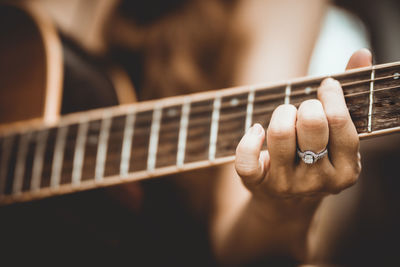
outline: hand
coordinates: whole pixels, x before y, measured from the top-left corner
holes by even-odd
[[[356,182],[361,169],[359,149],[359,138],[346,106],[340,83],[335,80],[328,78],[323,81],[318,90],[318,99],[304,101],[297,110],[293,105],[282,105],[274,110],[267,132],[267,151],[261,151],[262,145],[265,139],[265,132],[261,124],[256,124],[245,134],[237,147],[235,164],[236,170],[245,185],[256,195],[264,195],[284,197],[322,196],[331,193],[337,193],[350,186]],[[303,151],[308,150],[319,152],[327,147],[329,154],[312,165],[305,164],[302,160],[297,159],[296,150],[297,146]],[[362,49],[353,54],[347,65],[347,69],[367,66],[371,65],[371,54],[367,49]]]

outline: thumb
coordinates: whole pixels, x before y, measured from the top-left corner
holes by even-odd
[[[261,125],[257,123],[250,128],[242,138],[238,145],[236,150],[235,167],[238,174],[242,179],[245,184],[257,184],[261,182],[265,176],[267,169],[269,165],[269,153],[266,151],[261,151],[263,143],[265,139],[265,130]]]

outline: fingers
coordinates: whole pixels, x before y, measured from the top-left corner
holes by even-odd
[[[346,70],[363,67],[367,67],[371,65],[372,63],[372,56],[371,52],[367,49],[364,48],[357,51],[352,55],[347,65]]]
[[[346,105],[341,87],[338,81],[328,78],[323,81],[318,91],[318,96],[323,106],[329,125],[329,147],[331,160],[334,166],[336,166],[342,161],[348,161],[357,153],[359,145],[359,140],[357,132],[353,123]]]
[[[274,160],[275,169],[290,169],[293,165],[295,159],[296,147],[296,133],[295,126],[297,109],[292,105],[282,105],[274,110],[268,129],[268,151],[261,151],[263,142],[265,138],[265,132],[261,125],[255,124],[242,138],[236,150],[235,169],[245,184],[258,184],[263,181],[269,168],[272,163],[270,159],[272,156]]]
[[[277,167],[282,166],[288,167],[292,165],[294,161],[295,157],[296,149],[296,117],[297,109],[292,105],[281,105],[275,109],[272,115],[270,123],[267,132],[267,147],[270,154],[271,160],[271,164]]]
[[[320,101],[315,99],[311,100],[308,100],[302,103],[299,108],[297,115],[297,137],[299,149],[303,151],[310,150],[316,153],[318,153],[325,149],[328,144],[329,132],[328,124],[323,107]]]
[[[309,100],[302,103],[297,111],[293,105],[282,105],[274,110],[267,132],[267,143],[268,151],[261,152],[262,146],[265,139],[265,132],[261,125],[256,124],[247,132],[240,142],[237,148],[235,166],[238,173],[242,178],[245,184],[256,184],[264,188],[267,192],[279,195],[289,194],[290,195],[327,192],[338,192],[356,182],[360,170],[359,147],[358,135],[347,108],[340,83],[328,77],[323,81],[318,91],[318,100]],[[301,162],[296,165],[296,145],[303,151],[310,150],[317,153],[323,151],[328,145],[329,157],[325,157],[311,166],[307,166]],[[346,69],[365,67],[371,65],[372,55],[367,49],[362,49],[354,53],[350,59]]]
[[[265,132],[263,128],[260,124],[256,124],[252,126],[242,138],[238,145],[236,150],[235,167],[237,172],[241,177],[245,183],[252,184],[256,184],[262,181],[265,175],[266,170],[268,166],[269,156],[265,150],[261,154],[262,145],[265,139]]]

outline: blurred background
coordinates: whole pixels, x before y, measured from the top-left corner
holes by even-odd
[[[0,1],[1,6],[11,3],[21,5],[42,26],[41,31],[56,39],[49,48],[36,50],[37,54],[49,52],[56,54],[43,73],[33,74],[43,65],[42,58],[35,59],[28,53],[15,52],[20,59],[26,62],[24,72],[17,65],[14,70],[8,62],[17,47],[23,51],[34,48],[39,41],[31,34],[30,21],[20,23],[19,17],[6,16],[10,12],[3,9],[0,19],[0,76],[6,85],[17,90],[23,87],[28,89],[11,97],[27,101],[13,105],[8,94],[0,93],[0,119],[4,123],[17,119],[12,117],[25,107],[33,107],[18,118],[27,119],[42,116],[51,119],[56,116],[49,113],[66,113],[151,99],[258,82],[282,80],[306,75],[329,74],[342,71],[350,55],[359,48],[367,47],[372,50],[375,64],[400,61],[400,2],[395,0],[362,0],[312,1],[308,8],[289,0],[281,1],[274,13],[281,14],[266,38],[295,42],[303,53],[299,56],[288,46],[271,46],[271,53],[261,59],[271,60],[270,66],[265,63],[270,72],[263,72],[263,65],[252,64],[252,54],[246,54],[245,50],[253,45],[247,38],[247,28],[258,33],[269,27],[255,20],[248,19],[245,26],[235,22],[246,16],[260,18],[259,14],[239,1],[163,0],[132,1],[124,0],[33,0],[29,1]],[[154,209],[139,220],[131,198],[124,200],[121,191],[115,194],[92,192],[82,196],[68,197],[7,210],[4,216],[15,216],[20,222],[5,237],[10,242],[7,250],[12,252],[19,247],[28,252],[42,236],[43,244],[32,250],[43,255],[33,257],[39,259],[49,251],[55,255],[65,257],[73,252],[89,261],[91,257],[113,261],[116,255],[121,262],[128,260],[158,264],[165,262],[180,264],[191,262],[197,265],[214,265],[203,218],[199,220],[197,212],[189,211],[189,204],[180,203],[185,194],[176,192],[186,187],[158,181],[139,189],[135,187],[127,190],[136,194],[135,201],[144,201],[145,210]],[[396,168],[400,160],[400,135],[388,136],[362,141],[363,169],[359,184],[323,203],[330,212],[322,213],[322,221],[329,226],[316,243],[320,250],[314,257],[316,262],[343,266],[360,266],[400,264],[397,254],[400,220],[400,178]],[[56,104],[45,104],[46,100],[28,96],[34,86],[45,96],[44,88],[51,86],[60,89],[59,96],[54,92]],[[208,209],[210,203],[188,200],[197,210]],[[20,226],[25,231],[17,239],[11,233]],[[22,81],[13,87],[11,78],[17,74]],[[258,67],[258,71],[240,71],[250,65]],[[305,19],[304,33],[295,27]],[[5,35],[18,46],[5,45]],[[289,37],[275,32],[293,30]],[[309,40],[304,37],[311,30],[316,33]],[[262,38],[250,40],[256,44],[265,42]],[[273,6],[273,0],[258,1]],[[137,200],[142,193],[146,194],[145,200]],[[63,51],[57,56],[57,46]],[[41,231],[32,233],[34,226]],[[59,233],[57,227],[63,228],[64,233]],[[163,222],[163,227],[157,225],[156,221]],[[36,78],[51,79],[46,82]],[[36,213],[42,220],[34,219]]]

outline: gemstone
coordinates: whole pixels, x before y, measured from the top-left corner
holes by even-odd
[[[313,156],[309,154],[306,154],[304,157],[304,162],[307,164],[312,164],[314,160]]]

